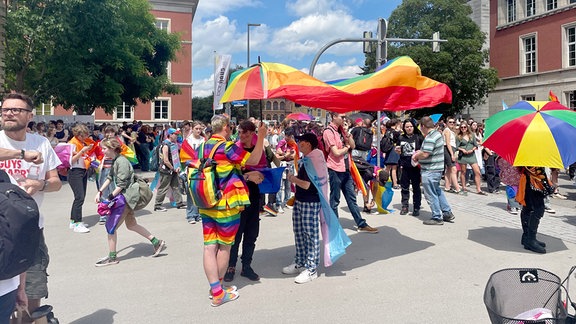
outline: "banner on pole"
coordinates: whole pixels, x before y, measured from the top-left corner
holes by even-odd
[[[215,62],[214,85],[214,94],[213,109],[218,110],[223,109],[223,106],[219,103],[225,91],[228,77],[229,68],[231,60],[231,55],[216,55]]]

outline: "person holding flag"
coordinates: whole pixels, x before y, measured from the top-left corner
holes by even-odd
[[[162,205],[169,187],[171,188],[173,197],[176,204],[176,208],[180,209],[186,206],[182,201],[181,195],[179,191],[179,176],[181,169],[178,142],[178,137],[180,131],[170,127],[167,131],[168,138],[162,142],[161,152],[159,157],[160,165],[158,170],[159,178],[154,209],[154,211],[165,212],[168,210]]]
[[[82,221],[83,217],[82,208],[85,200],[87,185],[88,171],[91,166],[92,157],[96,155],[96,151],[99,147],[95,143],[90,137],[90,132],[86,125],[82,124],[78,124],[72,128],[73,136],[69,143],[74,145],[71,161],[71,166],[68,175],[68,182],[73,192],[74,198],[71,210],[70,221],[69,228],[78,233],[88,233],[90,231]]]

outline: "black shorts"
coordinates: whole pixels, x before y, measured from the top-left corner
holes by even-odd
[[[445,166],[449,168],[455,166],[456,164],[457,163],[453,162],[449,151],[446,145],[444,147],[444,160]],[[453,149],[454,151],[454,148]]]

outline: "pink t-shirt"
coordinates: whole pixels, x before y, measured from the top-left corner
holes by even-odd
[[[333,123],[329,123],[331,124],[324,130],[323,135],[324,142],[326,146],[325,148],[329,153],[327,159],[327,166],[328,168],[338,172],[345,172],[346,170],[344,157],[347,155],[336,156],[332,153],[331,148],[332,146],[336,146],[337,149],[340,149],[344,147],[340,134],[337,130],[338,128]]]

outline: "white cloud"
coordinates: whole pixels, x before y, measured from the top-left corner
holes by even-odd
[[[324,13],[328,12],[328,11],[344,9],[345,7],[342,3],[332,0],[297,0],[295,1],[286,3],[286,8],[291,12],[301,17],[313,14]]]
[[[212,74],[209,78],[197,80],[194,81],[193,86],[193,96],[196,97],[206,97],[212,95],[214,90],[214,74]]]
[[[330,81],[334,80],[350,78],[358,76],[362,71],[358,65],[341,65],[336,62],[332,61],[332,62],[321,63],[316,65],[314,71],[314,77],[320,80],[325,81]],[[309,69],[307,68],[301,70],[306,73],[309,73]]]

